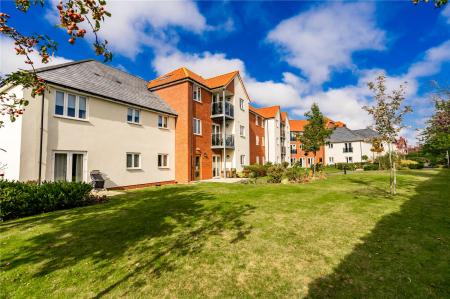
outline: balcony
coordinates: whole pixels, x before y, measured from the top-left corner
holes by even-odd
[[[353,148],[343,148],[343,153],[353,153]]]
[[[290,153],[291,151],[291,154],[297,154],[297,150],[295,149],[291,149]]]
[[[223,117],[225,114],[225,118],[230,119],[234,119],[234,106],[230,103],[225,101],[225,105],[223,105],[223,104],[222,100],[218,102],[212,103],[211,119],[212,118]],[[224,107],[222,107],[225,106],[225,110],[224,112]]]
[[[286,155],[286,147],[282,146],[281,149],[281,153],[282,155]]]
[[[212,134],[212,149],[223,149],[224,145],[223,139],[223,135],[219,134]],[[226,135],[225,142],[225,147],[229,149],[234,149],[235,145],[234,144],[234,135]]]

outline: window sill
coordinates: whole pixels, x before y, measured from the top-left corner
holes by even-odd
[[[126,168],[126,170],[132,171],[137,170],[141,170],[143,169],[139,167],[137,168]]]
[[[203,102],[201,100],[197,100],[193,99],[194,102],[202,104]]]
[[[201,132],[200,134],[194,133],[193,133],[193,135],[198,136],[202,136]]]
[[[127,121],[128,124],[138,126],[142,126],[142,124],[141,123],[131,122]]]
[[[166,170],[171,168],[167,166],[166,167],[162,166],[158,166],[158,169],[163,169]]]
[[[169,128],[167,127],[160,127],[158,126],[159,129],[164,130],[169,130]]]
[[[79,118],[67,116],[54,114],[53,116],[56,118],[58,118],[72,120],[85,122],[89,122],[89,119],[87,118]]]

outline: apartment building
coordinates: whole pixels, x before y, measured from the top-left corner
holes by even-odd
[[[325,148],[323,145],[315,154],[315,156],[313,152],[306,153],[304,150],[299,138],[304,131],[304,127],[309,122],[306,120],[290,120],[290,136],[289,138],[290,142],[291,164],[298,163],[302,167],[309,167],[315,163],[321,163],[325,165],[328,164],[325,158]],[[333,121],[327,118],[327,127],[332,128],[345,127],[345,124],[339,121]]]
[[[250,100],[241,77],[238,71],[233,72],[210,78],[204,78],[188,69],[183,67],[156,78],[148,83],[148,89],[162,98],[177,112],[175,139],[175,148],[176,182],[184,182],[219,177],[241,171],[244,165],[250,164],[250,155],[249,104]]]
[[[329,139],[325,149],[325,159],[327,163],[331,165],[337,163],[350,163],[363,162],[362,156],[367,156],[369,160],[374,161],[377,156],[385,154],[387,149],[387,145],[383,144],[384,151],[378,154],[371,151],[372,145],[372,139],[378,136],[377,132],[371,129],[352,130],[346,127],[338,127],[333,132]]]
[[[250,105],[249,108],[249,117],[250,139],[249,138],[250,145],[250,164],[265,164],[265,118],[257,112],[256,108]]]
[[[158,96],[147,90],[147,81],[106,65],[94,60],[83,60],[39,69],[37,74],[49,84],[49,88],[43,96],[32,98],[30,90],[21,86],[3,86],[2,91],[27,99],[30,103],[26,108],[25,114],[12,123],[3,116],[6,125],[0,129],[0,161],[3,177],[10,180],[31,181],[51,181],[55,180],[78,181],[90,181],[90,171],[99,170],[105,179],[105,187],[110,188],[132,187],[175,182],[175,129],[177,112]]]
[[[287,112],[282,112],[280,113],[281,119],[280,133],[281,149],[281,161],[284,162],[288,162],[290,166],[291,162],[290,141],[290,128],[289,117]]]

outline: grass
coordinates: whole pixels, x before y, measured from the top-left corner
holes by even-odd
[[[118,297],[185,297],[190,298],[223,297],[392,298],[450,298],[450,172],[446,170],[420,170],[399,172],[399,194],[395,197],[386,196],[387,172],[365,172],[333,176],[325,180],[303,185],[277,185],[203,184],[160,187],[127,192],[105,204],[49,213],[0,224],[0,297],[23,298],[75,297],[83,298]]]

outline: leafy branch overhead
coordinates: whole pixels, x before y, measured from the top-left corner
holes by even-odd
[[[41,62],[45,64],[50,63],[50,56],[53,56],[57,50],[57,43],[45,34],[31,34],[27,35],[20,32],[10,24],[10,15],[0,12],[0,33],[4,36],[14,41],[16,55],[24,56],[24,62],[30,66],[30,70],[19,70],[5,76],[5,78],[1,78],[2,85],[8,85],[12,86],[21,85],[26,88],[30,88],[32,97],[43,94],[47,88],[45,81],[39,78],[34,65],[37,61],[33,61],[31,53],[37,53]],[[89,28],[94,36],[94,40],[93,45],[96,55],[103,56],[105,62],[112,61],[112,54],[107,47],[107,41],[99,38],[97,33],[101,28],[101,24],[106,18],[112,15],[105,10],[106,1],[102,0],[69,0],[67,1],[60,1],[57,5],[57,9],[59,13],[59,19],[58,26],[67,30],[69,37],[68,42],[73,45],[77,39],[84,38],[87,32],[83,27]],[[13,94],[8,94],[2,91],[0,94],[0,114],[5,115],[9,115],[11,121],[15,121],[16,118],[23,113],[25,108],[29,103],[23,99],[19,99]],[[16,0],[15,3],[18,10],[25,13],[33,6],[39,5],[43,7],[45,4],[45,0]],[[0,127],[4,124],[0,121]]]

